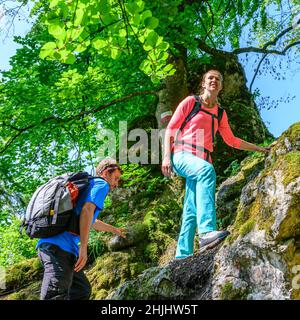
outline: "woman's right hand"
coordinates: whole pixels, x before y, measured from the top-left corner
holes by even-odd
[[[165,157],[163,160],[162,165],[162,172],[164,176],[170,177],[172,172],[172,169],[171,162],[170,158]]]

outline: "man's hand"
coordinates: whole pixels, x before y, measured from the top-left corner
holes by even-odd
[[[74,270],[75,272],[79,272],[85,265],[87,261],[88,256],[87,255],[87,247],[85,246],[80,246],[79,255],[78,259],[75,265]]]
[[[126,238],[126,235],[128,232],[129,231],[124,228],[115,228],[115,229],[114,233],[122,237],[122,238]]]

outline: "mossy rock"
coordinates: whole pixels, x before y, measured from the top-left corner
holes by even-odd
[[[88,270],[87,275],[88,278],[91,283],[93,290],[92,295],[92,299],[103,299],[114,289],[127,280],[136,277],[140,273],[148,267],[145,264],[134,257],[134,252],[113,252],[111,253],[107,253],[102,256],[96,260],[92,268]]]
[[[272,171],[279,170],[282,172],[283,176],[283,182],[284,186],[287,186],[297,178],[300,176],[300,151],[293,151],[283,155],[279,155],[278,159],[270,169],[268,172]]]
[[[264,164],[265,156],[261,154],[254,155],[256,156],[253,155],[246,158],[241,162],[241,171],[246,179],[248,177],[252,174],[253,174],[254,170],[259,170],[263,169]]]
[[[148,229],[146,225],[142,223],[137,223],[127,229],[126,239],[119,236],[115,236],[109,241],[108,246],[110,251],[119,251],[125,248],[131,247],[136,245],[140,245],[144,243],[144,242],[148,240]]]
[[[4,297],[4,300],[39,300],[40,298],[40,291],[42,282],[40,281],[36,281],[34,282],[26,287],[27,288],[21,289]]]
[[[275,152],[279,149],[283,147],[285,147],[286,152],[288,152],[292,150],[293,149],[300,149],[299,136],[300,138],[300,122],[297,122],[292,125],[285,131],[282,134],[278,139],[278,143],[275,148]]]
[[[277,241],[279,241],[287,239],[299,237],[300,233],[300,215],[299,211],[300,205],[300,197],[295,195],[294,195],[289,206],[288,210],[284,219],[281,223],[276,238]]]
[[[14,265],[8,267],[6,271],[6,291],[14,290],[18,290],[18,288],[22,287],[27,284],[31,283],[34,281],[39,280],[42,276],[43,271],[43,267],[41,263],[38,258],[31,258],[33,259],[28,259],[20,262]]]
[[[146,270],[134,280],[127,281],[108,297],[109,299],[118,300],[137,300],[160,299],[164,299],[172,297],[178,294],[182,294],[175,284],[170,278],[171,277],[170,270],[162,268],[157,267],[153,267]]]
[[[247,300],[248,290],[244,288],[235,288],[233,284],[229,281],[224,284],[224,285],[221,289],[221,297],[219,297],[223,300]]]
[[[255,179],[263,167],[264,161],[264,156],[254,155],[256,156],[250,156],[243,160],[240,165],[240,171],[236,175],[229,178],[222,183],[219,188],[216,198],[216,205],[218,221],[218,225],[220,229],[226,228],[230,225],[236,220],[239,220],[238,208],[243,187],[251,181]]]

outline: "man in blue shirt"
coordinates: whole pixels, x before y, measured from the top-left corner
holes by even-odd
[[[120,167],[114,159],[107,158],[100,162],[96,169],[96,173],[99,178],[92,179],[88,188],[79,198],[75,210],[79,216],[80,236],[74,234],[67,231],[51,237],[38,240],[38,255],[44,267],[44,275],[41,290],[41,300],[55,299],[56,300],[68,299],[75,300],[85,300],[89,299],[91,292],[91,285],[82,270],[88,260],[87,250],[88,242],[91,225],[97,231],[111,232],[125,238],[126,230],[117,228],[103,222],[97,218],[103,207],[105,199],[109,191],[117,187],[122,173]]]

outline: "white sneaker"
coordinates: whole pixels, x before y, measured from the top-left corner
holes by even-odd
[[[201,253],[216,246],[217,245],[222,241],[230,234],[228,230],[227,232],[226,230],[224,231],[213,231],[209,232],[202,236],[201,236],[199,240],[200,252]]]

